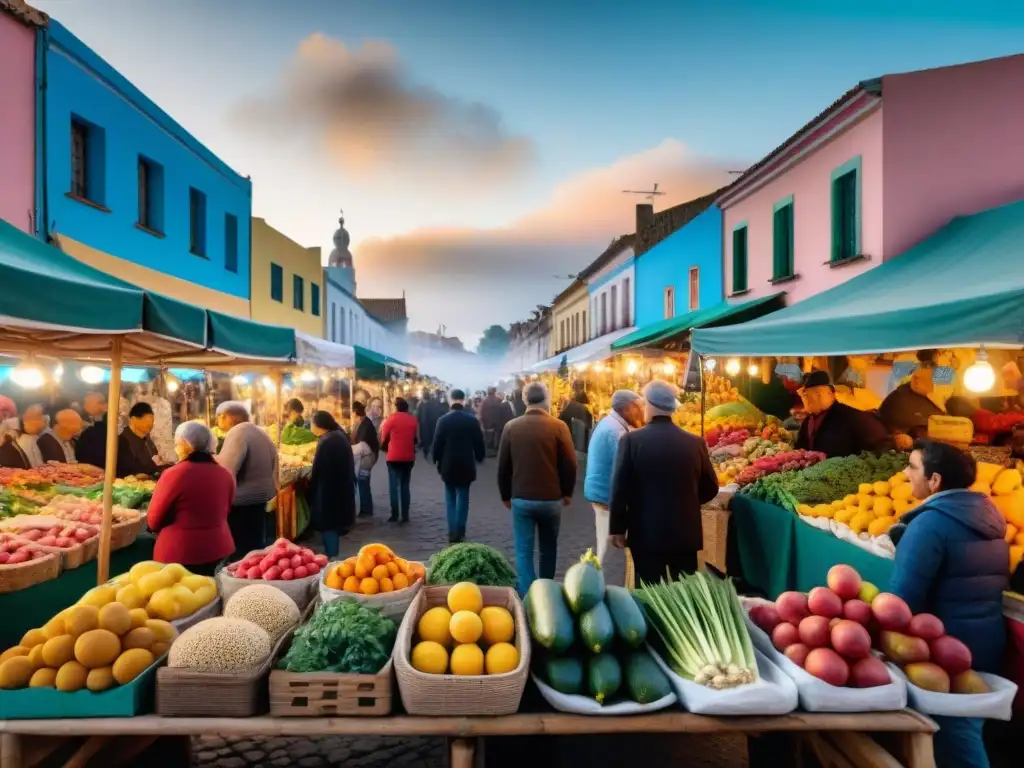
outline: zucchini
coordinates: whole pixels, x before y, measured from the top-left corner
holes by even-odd
[[[589,658],[587,668],[587,680],[589,692],[600,705],[611,699],[618,691],[622,684],[622,672],[616,657],[610,653],[601,653]]]
[[[648,704],[659,700],[672,692],[671,686],[667,677],[651,656],[645,650],[629,654],[625,661],[624,668],[627,693],[630,699],[639,704]]]
[[[540,646],[555,653],[563,653],[571,647],[575,639],[573,620],[565,603],[561,585],[550,579],[537,579],[529,588],[526,598],[527,616],[532,638]]]
[[[570,609],[577,615],[589,610],[601,602],[605,594],[605,582],[600,570],[600,563],[589,549],[577,564],[570,566],[566,573],[563,582],[564,593]]]
[[[542,662],[541,676],[552,688],[564,694],[580,694],[583,690],[584,666],[580,659],[571,657],[549,657]]]
[[[607,586],[605,596],[605,603],[608,607],[618,637],[627,645],[632,648],[638,648],[643,645],[646,639],[648,628],[646,619],[642,608],[634,597],[627,589],[617,586]]]
[[[615,626],[608,608],[604,602],[600,602],[579,617],[579,632],[582,643],[591,653],[599,653],[607,648],[615,636]]]

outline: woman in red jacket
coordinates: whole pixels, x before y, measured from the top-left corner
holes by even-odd
[[[408,402],[402,398],[395,398],[396,412],[386,419],[381,427],[381,449],[385,450],[389,477],[389,491],[391,511],[389,522],[407,523],[409,519],[411,473],[415,461],[418,432],[418,420],[409,411]]]
[[[217,442],[209,429],[199,422],[185,422],[179,426],[175,434],[175,449],[180,461],[161,475],[154,491],[147,517],[149,528],[157,534],[153,559],[165,563],[180,563],[194,573],[212,576],[217,565],[234,551],[234,543],[227,520],[235,495],[235,481],[230,471],[216,462],[213,457]]]

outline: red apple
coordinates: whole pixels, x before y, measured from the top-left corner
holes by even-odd
[[[9,564],[16,564],[26,562],[29,558],[29,554],[25,551],[18,551],[10,556],[7,562]]]
[[[883,630],[893,630],[901,632],[905,630],[911,621],[912,614],[906,602],[897,596],[890,593],[880,593],[871,603],[872,614]]]
[[[827,574],[826,582],[829,588],[843,600],[850,600],[857,597],[863,580],[855,569],[847,565],[840,564],[832,567]]]
[[[289,581],[294,579],[295,575],[293,570],[289,568],[281,573],[281,580]]]
[[[785,649],[784,654],[789,660],[803,668],[806,659],[811,649],[804,644],[798,642],[790,645]]]
[[[869,655],[871,646],[871,637],[864,626],[854,621],[845,619],[840,621],[831,629],[830,638],[832,647],[841,655],[850,659],[859,659]]]
[[[54,545],[59,548],[70,548],[74,543],[69,537],[62,536],[55,539]]]
[[[771,634],[774,629],[782,620],[775,605],[771,603],[757,603],[750,610],[750,617],[752,621],[766,633]]]
[[[804,663],[804,669],[810,674],[834,686],[845,686],[849,678],[849,665],[835,651],[829,648],[815,648],[810,651]]]
[[[314,561],[318,566],[323,567],[329,562],[329,558],[323,554],[315,554],[314,557]]]
[[[843,608],[842,601],[838,595],[830,589],[826,587],[815,587],[809,592],[807,600],[808,608],[811,614],[831,618],[841,616]]]
[[[6,564],[11,556],[9,552],[4,551],[0,553],[0,564]]]
[[[276,565],[282,571],[288,568],[292,567],[290,557],[282,557],[277,560]]]
[[[923,613],[912,616],[907,629],[907,633],[929,641],[942,637],[945,633],[944,625],[938,617],[928,613]]]
[[[949,675],[954,676],[971,668],[972,664],[972,655],[970,649],[962,642],[956,638],[949,635],[944,635],[928,643],[931,654],[930,660],[946,671]]]
[[[773,644],[779,651],[785,651],[787,647],[800,641],[799,632],[797,627],[787,622],[783,622],[776,626],[771,635]]]
[[[50,546],[48,547],[59,546],[55,543],[57,542],[56,536],[48,535],[41,538],[36,542],[42,546]]]
[[[803,619],[798,626],[799,640],[810,648],[817,648],[826,647],[829,643],[829,626],[830,620],[823,616],[810,616]]]
[[[843,616],[847,619],[854,621],[867,627],[872,618],[871,606],[859,599],[853,599],[847,601],[843,606]]]
[[[305,565],[308,575],[314,575],[320,572],[321,568],[317,563],[312,562]]]
[[[801,592],[789,591],[781,594],[776,601],[776,605],[779,615],[783,621],[797,626],[803,618],[807,617],[810,613],[808,607],[808,596]]]
[[[258,579],[262,577],[263,571],[257,565],[246,570],[244,577],[248,579]]]
[[[273,566],[263,573],[263,579],[268,580],[275,580],[279,579],[282,572],[281,568],[277,566]]]
[[[305,565],[300,565],[294,569],[294,574],[296,579],[306,578],[309,574],[308,570]]]
[[[850,669],[849,686],[855,688],[867,688],[887,685],[892,682],[887,666],[879,659],[870,655],[856,661]]]
[[[302,556],[297,554],[291,557],[290,562],[290,567],[294,569],[304,564]]]

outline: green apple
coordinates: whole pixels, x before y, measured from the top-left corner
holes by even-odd
[[[880,589],[872,583],[865,581],[861,584],[858,595],[859,599],[870,605],[877,595],[880,594]]]

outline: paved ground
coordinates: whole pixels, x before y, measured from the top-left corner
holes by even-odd
[[[203,768],[246,768],[250,766],[297,766],[304,768],[333,765],[360,768],[408,767],[413,768],[444,768],[448,763],[443,739],[326,738],[317,740],[282,738],[226,741],[217,737],[196,738],[193,744],[193,765]],[[361,545],[373,541],[385,542],[404,557],[424,561],[448,544],[442,484],[434,468],[421,459],[413,471],[410,522],[405,525],[388,524],[387,471],[383,463],[375,469],[372,481],[376,506],[374,519],[363,521],[342,542],[341,555],[354,554]],[[488,764],[505,753],[502,765],[525,764],[541,753],[550,760],[554,754],[565,758],[554,763],[575,763],[583,753],[590,768],[626,764],[639,746],[638,740],[621,737],[614,739],[545,739],[540,743],[517,743],[490,746]],[[513,560],[513,540],[510,518],[497,493],[494,461],[489,461],[480,469],[479,478],[471,490],[468,538],[495,547]],[[649,737],[643,740],[645,752],[653,749],[668,762],[668,754],[685,755],[688,766],[722,768],[747,765],[744,741],[735,737],[679,740]],[[595,542],[593,514],[579,492],[572,505],[564,510],[559,537],[558,577]],[[620,551],[611,551],[605,569],[609,583],[623,583],[624,559]]]

